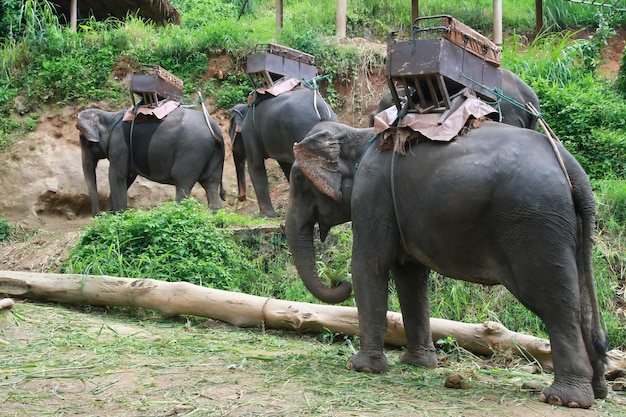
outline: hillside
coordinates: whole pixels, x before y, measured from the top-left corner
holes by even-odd
[[[101,102],[63,107],[47,107],[39,109],[40,123],[35,130],[9,150],[0,154],[0,215],[25,230],[37,230],[36,239],[40,242],[18,243],[16,247],[0,246],[1,269],[44,270],[51,261],[55,263],[63,256],[64,246],[70,243],[80,227],[91,222],[89,202],[81,168],[78,135],[75,123],[77,113],[89,107],[102,107]],[[382,67],[378,73],[360,74],[356,83],[335,85],[343,101],[343,107],[337,111],[340,121],[353,126],[362,127],[366,125],[369,113],[375,108],[382,93],[388,89]],[[226,156],[224,172],[224,184],[228,197],[223,206],[245,215],[254,215],[258,212],[251,183],[248,178],[248,202],[241,203],[236,200],[236,181],[228,131],[228,114],[214,108],[211,97],[206,97],[209,111],[221,127],[226,142]],[[139,178],[129,190],[129,207],[149,208],[174,198],[174,187],[158,184]],[[599,72],[607,77],[614,78],[617,74],[626,36],[626,31],[620,30],[604,49],[604,61]],[[266,163],[273,186],[273,200],[279,213],[284,212],[287,201],[288,184],[275,162],[269,159]],[[213,75],[224,74],[231,70],[231,61],[227,56],[211,58],[210,66]],[[386,45],[366,42],[361,39],[346,40],[371,53],[386,54]],[[98,166],[98,186],[102,193],[108,193],[108,163],[104,159]],[[197,184],[192,196],[206,203],[204,192]],[[57,238],[67,243],[59,245],[53,243]],[[33,247],[40,247],[41,251],[32,252]],[[588,36],[582,32],[577,37]]]

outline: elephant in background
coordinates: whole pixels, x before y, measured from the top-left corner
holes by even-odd
[[[265,98],[248,106],[241,104],[231,108],[229,132],[231,136],[237,176],[239,198],[240,202],[246,199],[245,163],[248,162],[248,170],[256,195],[261,216],[272,217],[277,216],[271,201],[268,180],[264,161],[269,158],[274,159],[278,162],[285,176],[289,181],[291,166],[294,160],[293,143],[301,140],[314,125],[321,121],[336,121],[337,117],[330,107],[323,99],[318,91],[301,86],[274,97]]]
[[[539,400],[553,404],[586,408],[607,395],[603,366],[607,345],[600,321],[599,307],[593,282],[592,255],[595,215],[595,200],[587,175],[576,160],[560,144],[556,144],[572,185],[572,191],[547,138],[539,132],[485,120],[481,126],[450,142],[427,141],[414,144],[405,155],[379,150],[372,128],[356,129],[339,123],[325,122],[316,125],[302,141],[294,145],[296,159],[291,172],[289,203],[285,225],[287,241],[299,274],[307,287],[320,301],[339,303],[350,295],[351,285],[345,282],[334,288],[327,287],[318,276],[313,238],[314,224],[318,223],[322,241],[332,226],[351,220],[353,232],[352,277],[360,330],[360,350],[349,362],[349,368],[357,371],[382,372],[387,371],[387,360],[383,350],[390,273],[394,279],[400,303],[408,344],[399,362],[429,368],[438,365],[429,320],[428,276],[431,269],[452,278],[489,285],[502,284],[545,323],[551,340],[555,377],[553,384],[541,393]]]
[[[523,81],[518,75],[507,69],[501,68],[502,78],[502,94],[518,102],[522,107],[527,103],[531,103],[538,111],[540,108],[539,100],[534,90]],[[511,125],[535,130],[537,126],[537,118],[526,109],[519,106],[503,98],[495,103],[489,103],[499,110],[503,123]],[[375,111],[370,114],[370,127],[374,126],[374,116],[384,110],[394,105],[391,93],[390,91],[386,91],[381,98]],[[405,96],[404,89],[398,89],[399,96]]]
[[[246,189],[245,172],[246,156],[244,144],[241,135],[241,128],[248,109],[248,104],[237,104],[230,109],[229,114],[229,135],[231,139],[231,144],[233,157],[237,179],[238,187],[238,201],[246,201]]]
[[[109,162],[109,181],[111,192],[107,209],[117,212],[125,210],[127,206],[127,191],[138,175],[159,183],[176,185],[176,202],[189,196],[196,182],[200,183],[206,192],[209,207],[213,210],[221,209],[220,197],[224,201],[224,192],[222,182],[225,148],[219,125],[209,115],[210,129],[202,112],[188,108],[178,107],[169,114],[161,121],[151,121],[136,123],[132,126],[132,140],[130,136],[131,123],[121,121],[126,111],[110,112],[98,109],[87,109],[80,112],[77,117],[77,127],[79,131],[83,171],[88,188],[94,217],[100,211],[96,177],[96,167],[99,160],[107,158]]]

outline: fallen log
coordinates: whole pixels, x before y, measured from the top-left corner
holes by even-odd
[[[157,310],[169,315],[193,315],[215,319],[240,327],[257,327],[318,332],[326,330],[345,335],[358,335],[358,321],[357,310],[353,307],[313,304],[268,298],[202,287],[184,282],[168,282],[149,279],[138,279],[72,274],[33,273],[17,271],[0,271],[0,294],[71,304],[110,306],[127,306]],[[510,331],[499,323],[491,322],[471,324],[436,318],[431,318],[432,337],[434,341],[452,336],[460,346],[474,353],[489,355],[499,351],[508,351],[538,362],[547,372],[553,369],[549,340]],[[401,313],[388,312],[385,342],[393,346],[403,346],[407,343]]]

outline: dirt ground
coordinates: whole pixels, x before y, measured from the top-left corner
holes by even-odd
[[[38,110],[41,116],[41,122],[35,131],[26,136],[8,151],[0,154],[0,216],[24,230],[36,230],[34,236],[26,241],[0,245],[0,269],[38,272],[54,270],[63,260],[67,249],[80,236],[80,228],[91,221],[89,203],[81,169],[77,130],[75,124],[77,113],[85,108],[98,107],[100,103],[89,103],[84,105],[65,107],[45,107]],[[386,88],[385,80],[382,74],[369,74],[356,85],[340,86],[340,93],[345,102],[343,110],[339,112],[340,121],[355,126],[365,126],[369,112],[374,109],[379,97]],[[218,121],[227,144],[224,183],[228,198],[223,205],[243,215],[255,216],[258,211],[252,187],[248,179],[248,202],[241,203],[236,200],[236,182],[228,132],[228,117],[224,111],[216,111],[208,98],[210,114]],[[566,410],[537,403],[531,406],[516,407],[515,401],[491,398],[490,403],[494,414],[454,410],[435,415],[461,415],[562,416],[611,415],[596,411]],[[174,187],[157,184],[140,178],[129,190],[129,207],[149,208],[174,198]],[[288,184],[274,161],[266,161],[273,186],[272,199],[279,214],[286,209]],[[256,395],[257,403],[270,404],[277,399],[270,398],[263,390],[262,377],[235,385],[224,397],[235,398],[243,394],[241,384],[245,385],[247,398]],[[617,73],[624,43],[622,35],[611,42],[605,55],[609,60],[603,67],[603,74],[613,78]],[[102,194],[108,194],[107,174],[108,164],[102,160],[98,169],[98,185]],[[172,375],[154,373],[150,376],[153,386],[171,382]],[[45,380],[37,385],[36,381],[31,382],[34,392],[47,392],[60,388],[46,385]],[[173,408],[161,415],[193,415],[193,410],[183,408],[177,410]],[[74,388],[67,386],[64,398],[78,402],[82,401],[81,395],[71,395]],[[254,410],[244,412],[233,410],[216,415],[255,415]],[[122,324],[115,322],[112,326],[130,334],[142,332],[140,328],[121,329]],[[197,185],[192,195],[201,201],[207,201],[201,188]],[[129,386],[120,383],[111,394],[120,396]],[[220,60],[225,66],[214,71],[228,73],[228,60]],[[89,415],[123,415],[92,410]],[[80,322],[88,322],[93,319],[89,314],[80,317]],[[298,414],[277,412],[263,415],[296,415]],[[42,331],[24,326],[21,331]],[[102,326],[100,318],[95,318],[94,326]],[[138,379],[137,373],[129,376]]]

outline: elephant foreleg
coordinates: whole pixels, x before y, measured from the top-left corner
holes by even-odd
[[[400,359],[401,363],[427,368],[435,368],[438,362],[430,328],[430,310],[428,284],[429,269],[422,265],[408,262],[403,265],[396,262],[392,269],[394,279],[402,313],[403,321],[408,342],[407,349]]]
[[[137,175],[132,172],[129,173],[125,170],[120,169],[118,164],[111,162],[109,170],[109,182],[111,190],[109,204],[109,210],[115,212],[120,212],[126,210],[127,206],[127,191],[134,181]]]
[[[359,227],[354,226],[352,263],[353,289],[358,311],[360,342],[360,351],[348,362],[348,369],[359,371],[377,373],[386,372],[388,368],[387,359],[384,353],[384,337],[386,329],[386,317],[388,306],[388,288],[389,274],[394,246],[389,244],[389,231],[385,226],[389,223],[377,217],[376,221],[368,217],[366,221],[359,221]],[[356,219],[360,216],[352,216]]]
[[[233,146],[233,156],[236,173],[238,189],[238,201],[245,201],[247,198],[245,169],[246,161],[245,151],[240,140],[238,147]]]

